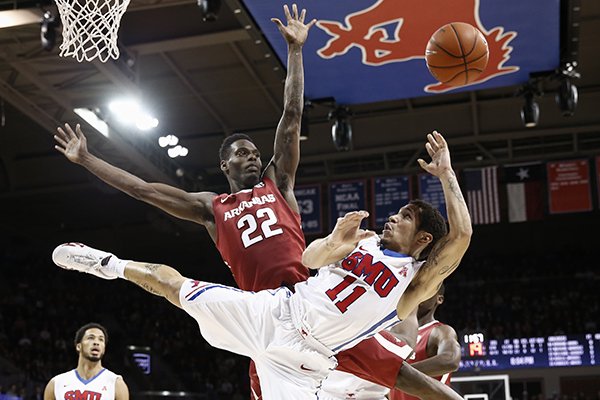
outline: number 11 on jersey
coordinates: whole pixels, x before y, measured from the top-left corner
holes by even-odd
[[[366,288],[358,286],[354,287],[351,293],[343,299],[336,302],[336,300],[339,294],[356,280],[356,278],[351,276],[346,276],[340,283],[333,288],[326,291],[327,296],[333,301],[334,301],[337,308],[343,313],[345,313],[350,305],[366,292]]]

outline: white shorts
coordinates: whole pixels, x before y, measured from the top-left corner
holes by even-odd
[[[249,292],[222,285],[192,280],[186,280],[180,290],[180,301],[183,309],[198,322],[202,336],[213,346],[250,357],[255,361],[257,372],[260,379],[263,400],[296,400],[315,399],[320,382],[338,364],[332,352],[317,342],[311,337],[303,337],[294,325],[290,314],[289,299],[292,294],[287,288]]]
[[[387,400],[387,395],[391,392],[389,388],[370,382],[348,373],[336,370],[331,372],[322,383],[322,387],[318,393],[318,400]]]

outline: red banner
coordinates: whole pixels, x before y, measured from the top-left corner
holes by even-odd
[[[569,160],[547,163],[549,198],[549,209],[551,214],[561,213],[591,211],[592,207],[590,175],[589,163],[587,159],[581,159],[577,160]]]
[[[596,179],[598,191],[598,198],[599,208],[600,206],[600,156],[597,156],[596,159]]]

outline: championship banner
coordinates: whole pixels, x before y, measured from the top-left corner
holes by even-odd
[[[596,159],[596,180],[598,192],[598,201],[600,204],[600,156],[597,156]]]
[[[445,200],[442,185],[438,178],[428,173],[423,173],[418,175],[419,193],[419,198],[430,203],[436,207],[447,221],[447,212]]]
[[[551,214],[575,212],[583,212],[592,210],[591,188],[590,177],[589,163],[587,159],[579,159],[575,160],[568,160],[548,163],[547,165],[549,196],[549,208]]]
[[[358,181],[348,181],[329,184],[329,204],[330,206],[329,211],[330,229],[333,229],[339,217],[343,217],[346,213],[351,211],[366,210],[366,180],[362,180]]]
[[[321,193],[321,185],[308,185],[304,186],[297,186],[294,190],[294,192],[300,212],[302,229],[305,234],[317,234],[322,233],[322,216]]]
[[[504,166],[506,181],[508,204],[509,222],[520,222],[534,220],[541,220],[543,216],[543,164],[539,162],[525,164],[511,165]]]
[[[475,169],[464,170],[466,198],[473,225],[482,224],[500,223],[499,200],[497,182],[497,166]]]
[[[411,197],[410,176],[399,176],[397,177],[379,177],[373,179],[373,199],[372,218],[375,227],[382,227],[391,215],[397,214],[399,209],[408,203]]]

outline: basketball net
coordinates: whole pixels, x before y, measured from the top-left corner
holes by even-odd
[[[78,62],[91,61],[96,58],[105,63],[109,58],[118,59],[120,54],[117,43],[119,26],[121,18],[129,4],[130,0],[55,0],[59,11],[63,27],[62,35],[63,39],[60,49],[60,57],[75,57]]]

